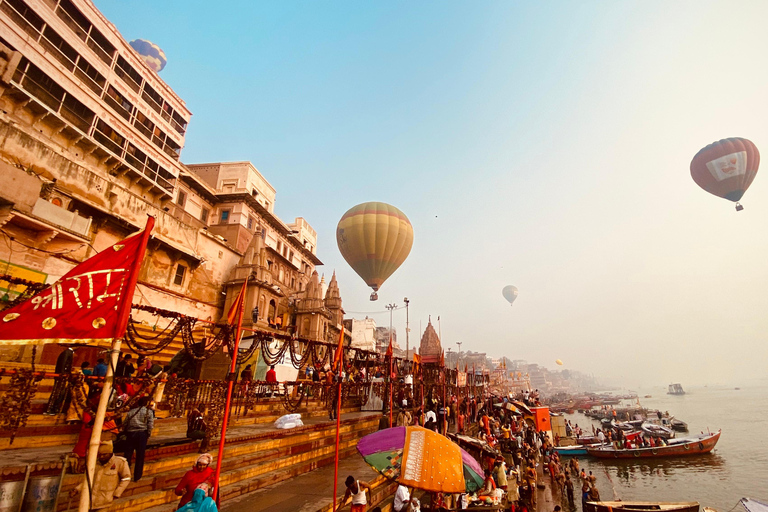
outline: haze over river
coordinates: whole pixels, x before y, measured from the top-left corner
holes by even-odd
[[[598,477],[598,488],[603,500],[621,499],[625,501],[698,501],[702,507],[713,507],[719,512],[729,512],[741,497],[749,497],[768,502],[768,385],[742,386],[740,390],[722,387],[702,387],[688,389],[682,384],[688,394],[681,396],[666,395],[666,388],[642,389],[638,391],[641,405],[647,408],[665,411],[688,423],[690,434],[722,429],[721,438],[712,454],[672,459],[611,461],[580,458],[580,465]],[[567,415],[587,431],[592,420],[580,414]],[[685,437],[686,433],[677,433],[677,437]],[[642,398],[649,393],[653,398]]]

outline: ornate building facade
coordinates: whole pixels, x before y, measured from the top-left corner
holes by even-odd
[[[230,291],[248,274],[255,285],[249,308],[259,307],[259,326],[278,330],[295,321],[291,308],[309,295],[320,261],[316,255],[317,234],[303,217],[286,224],[274,214],[276,191],[250,162],[184,165],[180,158],[191,113],[180,97],[140,57],[89,0],[0,0],[0,239],[0,275],[40,283],[52,283],[86,258],[143,228],[148,214],[157,219],[133,301],[207,320],[218,321],[232,297]],[[321,335],[342,321],[337,284],[327,305],[311,310],[327,320],[310,325],[310,333]],[[22,292],[26,286],[0,280],[0,300],[7,304]],[[23,347],[0,350],[0,361],[20,361],[25,357]]]

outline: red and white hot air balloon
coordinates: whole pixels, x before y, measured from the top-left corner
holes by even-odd
[[[690,165],[691,176],[696,183],[706,191],[714,195],[727,199],[736,203],[736,211],[744,209],[738,202],[746,191],[754,179],[758,170],[760,157],[757,147],[749,140],[742,138],[728,138],[713,143],[700,150],[694,157]]]

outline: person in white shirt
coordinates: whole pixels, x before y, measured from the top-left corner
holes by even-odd
[[[351,495],[351,512],[366,512],[367,508],[367,500],[366,491],[370,491],[370,486],[365,482],[360,482],[350,475],[345,481],[346,489],[345,495],[342,499],[340,505],[334,510],[338,511],[346,502]]]
[[[395,512],[406,512],[410,503],[410,494],[407,488],[403,485],[399,485],[396,491],[393,504],[393,508]]]

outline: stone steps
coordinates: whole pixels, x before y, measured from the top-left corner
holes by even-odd
[[[271,430],[248,436],[239,436],[227,440],[221,478],[223,500],[244,494],[334,462],[335,425],[329,422],[284,431]],[[179,499],[172,491],[185,473],[191,468],[198,456],[195,442],[181,446],[168,448],[165,453],[155,453],[150,449],[145,465],[143,478],[138,482],[132,482],[122,497],[111,507],[110,512],[137,512],[156,507],[160,510],[170,510]],[[340,455],[346,457],[356,453],[356,443],[359,438],[377,429],[378,415],[365,415],[358,418],[343,420],[340,431]],[[83,480],[81,475],[68,475],[62,486],[63,494]],[[216,458],[218,450],[212,449],[211,454]],[[60,505],[59,510],[65,510],[64,505]],[[170,454],[176,448],[177,454]]]
[[[0,450],[11,449],[20,449],[32,447],[50,447],[76,444],[81,427],[80,423],[70,424],[66,423],[64,414],[55,415],[31,414],[27,421],[27,426],[18,429],[14,442],[10,445],[10,432],[0,432]],[[274,399],[269,401],[256,404],[246,415],[240,416],[232,415],[230,419],[230,426],[264,425],[272,423],[288,412],[283,409],[281,399]],[[157,436],[160,432],[159,428],[161,424],[165,433],[172,431],[182,438],[186,435],[186,418],[167,418],[168,411],[159,410],[153,436]],[[302,419],[320,418],[327,417],[329,411],[318,402],[312,402],[296,410],[302,415]],[[351,406],[342,408],[342,414],[359,410],[359,406]]]

